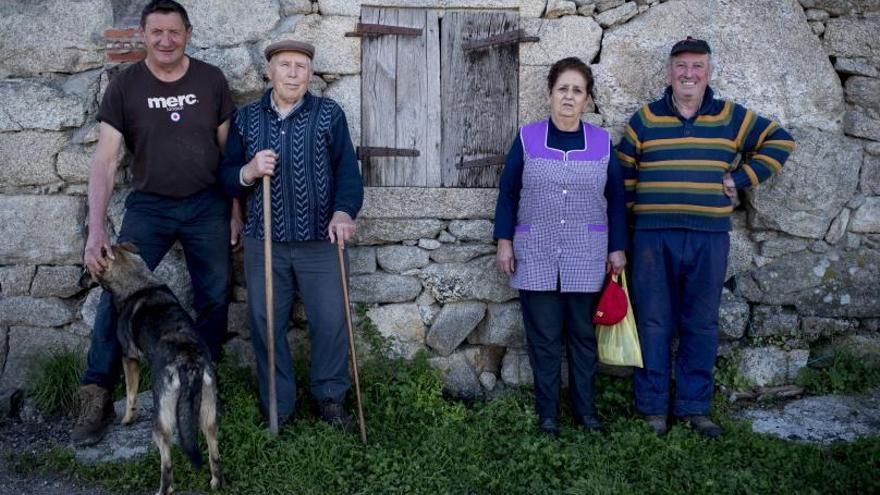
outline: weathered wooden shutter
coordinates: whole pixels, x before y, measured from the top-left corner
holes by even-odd
[[[441,29],[441,69],[443,76],[441,81],[442,107],[442,184],[446,187],[497,187],[505,155],[516,132],[518,121],[518,89],[519,43],[495,44],[481,48],[465,50],[465,42],[490,39],[517,30],[519,16],[511,12],[453,12],[444,13]]]
[[[362,148],[361,157],[365,182],[369,186],[408,186],[437,187],[441,184],[439,167],[440,139],[440,84],[438,16],[436,11],[425,10],[363,7],[361,20],[362,24],[419,28],[423,31],[418,36],[395,34],[364,36],[362,43]],[[414,153],[400,150],[417,150],[419,156],[400,156]]]
[[[420,9],[363,7],[358,35],[362,36],[362,130],[360,154],[366,186],[464,187],[496,187],[504,156],[517,129],[518,101],[518,15],[512,12],[445,11],[441,19],[438,11]]]

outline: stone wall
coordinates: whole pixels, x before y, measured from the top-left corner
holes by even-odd
[[[664,84],[664,62],[669,45],[689,34],[709,40],[714,49],[716,66],[712,86],[721,94],[780,121],[798,140],[797,150],[781,174],[745,195],[736,211],[727,287],[722,300],[722,353],[755,385],[788,383],[827,340],[851,344],[850,349],[876,352],[880,318],[880,41],[880,0],[547,0],[255,0],[251,2],[185,0],[195,29],[190,54],[222,67],[240,104],[252,100],[264,89],[262,48],[271,41],[291,37],[313,41],[317,47],[312,91],[337,99],[346,111],[355,141],[360,135],[360,40],[343,35],[357,24],[361,5],[519,10],[522,28],[542,41],[520,45],[520,122],[547,115],[543,80],[552,61],[574,54],[591,63],[596,74],[595,107],[584,117],[619,136],[623,123],[641,103],[657,97]],[[114,66],[104,63],[102,32],[132,18],[131,5],[112,0],[10,0],[0,4],[0,233],[0,386],[21,385],[33,356],[53,349],[87,345],[100,288],[85,293],[76,287],[84,241],[88,165],[96,140],[95,110]],[[475,396],[531,381],[516,294],[494,267],[492,229],[495,189],[368,188],[355,246],[351,248],[351,294],[382,334],[392,339],[392,352],[407,357],[426,349],[434,365],[445,372],[451,392]],[[249,350],[245,294],[238,257],[230,329],[240,335],[229,346],[246,360]],[[174,249],[157,269],[186,303],[190,300],[189,281],[179,249]],[[128,179],[122,166],[108,221],[113,232],[120,225]]]

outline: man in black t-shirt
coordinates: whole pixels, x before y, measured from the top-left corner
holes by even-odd
[[[110,242],[104,223],[116,173],[118,152],[123,141],[134,157],[131,167],[133,192],[128,196],[119,240],[133,243],[149,267],[153,270],[176,241],[181,242],[192,282],[197,329],[217,360],[226,331],[230,275],[230,245],[237,246],[242,217],[236,202],[230,207],[215,179],[234,107],[226,79],[218,68],[184,55],[192,31],[186,10],[174,0],[153,0],[143,9],[140,23],[146,48],[146,59],[125,69],[112,80],[104,96],[96,119],[100,122],[99,139],[91,165],[88,190],[89,202],[88,234],[83,261],[91,273],[100,273],[106,268]],[[99,304],[88,355],[88,363],[80,391],[80,415],[70,436],[77,445],[97,444],[114,415],[111,392],[120,378],[121,351],[116,335],[116,315],[110,295],[105,292]]]

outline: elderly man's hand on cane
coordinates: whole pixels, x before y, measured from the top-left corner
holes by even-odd
[[[331,243],[339,243],[344,249],[344,244],[352,238],[355,232],[355,223],[349,214],[341,211],[337,211],[333,215],[328,227],[328,235]]]

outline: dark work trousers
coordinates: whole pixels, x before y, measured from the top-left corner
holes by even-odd
[[[130,242],[138,248],[139,254],[152,271],[177,240],[182,245],[193,291],[193,307],[197,315],[195,325],[197,331],[207,344],[214,358],[218,359],[227,328],[230,280],[231,282],[229,202],[218,189],[212,187],[188,197],[176,198],[135,191],[126,198],[126,211],[117,242]],[[117,315],[111,296],[105,291],[99,302],[88,355],[87,369],[82,379],[82,384],[95,384],[111,390],[118,383],[121,369],[121,348],[117,339]]]
[[[632,292],[645,368],[635,370],[635,403],[638,411],[646,415],[665,415],[669,413],[669,399],[672,339],[677,330],[679,337],[675,374],[676,383],[673,413],[677,416],[708,414],[713,391],[713,372],[718,346],[718,314],[729,249],[729,236],[727,232],[707,232],[679,229],[663,230],[637,230],[634,235]]]
[[[350,386],[348,355],[349,351],[339,265],[336,245],[325,241],[273,242],[272,248],[275,360],[275,379],[279,421],[283,421],[294,412],[296,401],[296,386],[293,361],[287,338],[288,325],[296,292],[301,293],[308,322],[310,345],[310,375],[311,393],[318,401],[329,400],[341,402]],[[268,411],[268,368],[266,330],[267,317],[266,313],[263,240],[244,236],[244,266],[247,283],[250,330],[256,359],[261,403],[264,411]]]
[[[536,291],[520,290],[519,294],[527,340],[530,364],[533,371],[536,412],[540,418],[558,418],[560,401],[561,366],[564,346],[566,346],[569,368],[569,391],[576,417],[595,414],[593,378],[597,360],[597,343],[592,321],[595,293],[564,293],[557,291]]]

